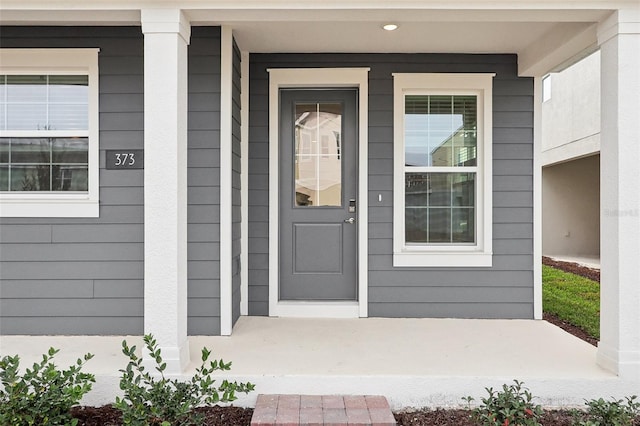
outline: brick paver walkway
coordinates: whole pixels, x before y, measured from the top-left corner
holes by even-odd
[[[253,426],[290,426],[301,425],[364,426],[395,426],[396,423],[386,399],[382,396],[346,396],[334,395],[330,396],[308,395],[262,395],[258,397],[251,424]]]

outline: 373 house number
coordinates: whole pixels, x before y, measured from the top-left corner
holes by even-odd
[[[144,154],[143,150],[106,150],[106,169],[142,169],[144,165]]]
[[[134,166],[135,164],[135,153],[116,153],[115,156],[115,165],[116,167],[121,166],[125,167],[128,166]]]

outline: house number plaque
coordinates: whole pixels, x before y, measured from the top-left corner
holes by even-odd
[[[144,169],[144,150],[106,150],[106,168],[111,170],[118,169]]]

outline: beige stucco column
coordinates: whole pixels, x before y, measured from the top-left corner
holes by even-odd
[[[601,339],[598,349],[598,363],[603,367],[618,374],[623,379],[640,380],[640,47],[640,7],[634,9],[618,10],[598,26],[598,40],[601,50],[601,281]]]

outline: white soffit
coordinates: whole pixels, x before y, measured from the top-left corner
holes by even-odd
[[[255,53],[267,52],[312,52],[417,53],[517,53],[550,30],[554,24],[550,23],[442,22],[404,22],[393,20],[400,28],[392,33],[380,30],[381,23],[363,22],[235,22],[231,24],[234,28],[237,41],[245,49]]]
[[[241,49],[250,52],[312,52],[451,53],[512,53],[526,56],[526,67],[521,67],[522,72],[552,67],[581,53],[580,46],[593,42],[584,38],[586,28],[606,18],[615,8],[633,7],[637,0],[455,0],[335,0],[295,2],[288,0],[24,0],[3,0],[0,9],[0,25],[139,25],[140,10],[153,8],[182,9],[193,26],[222,25],[231,27]],[[542,63],[542,56],[549,56],[544,47],[539,54],[540,47],[559,45],[565,45],[566,49],[556,49],[550,64]],[[381,31],[381,24],[392,21],[401,27],[395,32]],[[577,41],[567,45],[565,37]]]

